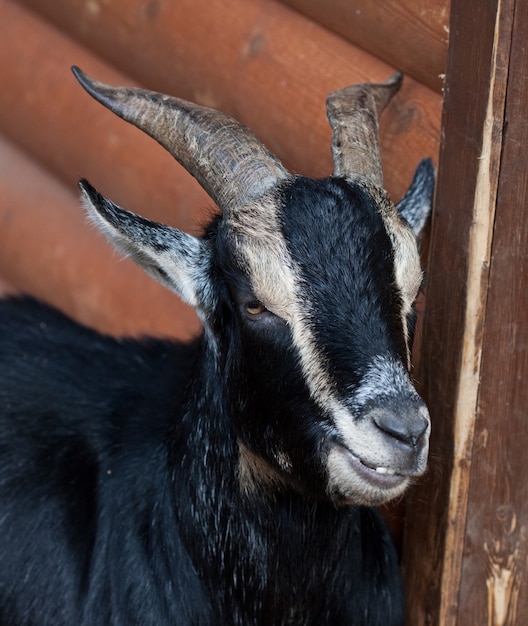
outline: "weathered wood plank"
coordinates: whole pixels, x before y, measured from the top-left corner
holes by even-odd
[[[170,3],[118,0],[111,3],[64,0],[43,3],[39,0],[25,0],[24,4],[33,8],[146,86],[218,108],[233,114],[252,129],[288,166],[305,175],[322,176],[331,173],[330,132],[325,113],[325,99],[329,92],[350,83],[384,79],[393,71],[391,67],[282,4],[268,0],[182,0]],[[397,99],[386,112],[382,125],[382,144],[388,189],[396,198],[403,193],[420,158],[427,155],[436,156],[440,116],[440,95],[408,78]]]
[[[526,199],[528,195],[528,159],[526,155],[528,132],[526,121],[528,94],[528,3],[517,0],[512,4],[511,45],[508,62],[508,77],[504,137],[500,169],[498,197],[492,251],[483,346],[479,406],[471,471],[471,482],[458,615],[458,624],[486,624],[490,626],[517,626],[528,623],[528,483],[526,479],[526,458],[528,447],[528,294],[528,222],[526,212]]]
[[[443,626],[485,622],[459,620],[459,595],[462,582],[465,532],[468,519],[468,500],[474,447],[484,331],[487,320],[487,290],[502,146],[505,102],[514,0],[499,0],[485,4],[453,0],[451,11],[451,38],[448,62],[440,164],[430,260],[427,308],[419,378],[433,417],[432,460],[433,468],[424,484],[414,492],[408,511],[405,565],[410,624],[437,624]]]
[[[282,0],[288,4],[344,38],[434,89],[440,91],[443,86],[447,49],[450,0],[367,0],[328,0],[324,2],[317,0]]]

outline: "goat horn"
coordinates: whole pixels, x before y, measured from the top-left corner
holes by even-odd
[[[380,114],[401,85],[403,77],[402,72],[396,72],[386,81],[380,84],[366,83],[347,87],[330,94],[327,99],[327,114],[332,130],[332,152],[334,164],[334,176],[350,179],[364,179],[382,188],[383,180],[379,143],[378,120]]]
[[[188,172],[194,176],[223,212],[227,213],[260,197],[278,182],[291,176],[276,157],[270,153],[251,131],[226,114],[173,97],[138,88],[112,87],[90,78],[76,66],[71,69],[80,83],[90,95],[119,116],[145,132],[161,144]]]

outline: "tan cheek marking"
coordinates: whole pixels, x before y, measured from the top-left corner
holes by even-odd
[[[422,280],[422,274],[418,249],[415,237],[411,230],[399,221],[393,224],[396,243],[396,257],[395,261],[396,279],[407,304],[411,305],[416,296]]]
[[[402,297],[402,309],[401,314],[402,326],[405,336],[407,355],[407,367],[411,366],[411,357],[408,339],[407,316],[411,310],[422,280],[422,274],[420,258],[415,236],[411,229],[401,219],[395,207],[384,190],[373,188],[368,189],[373,195],[380,209],[387,233],[391,240],[394,251],[394,264],[396,284]]]
[[[239,452],[239,483],[241,492],[245,495],[251,495],[260,492],[271,497],[278,491],[282,491],[291,486],[289,481],[261,457],[255,454],[240,441],[238,442]]]

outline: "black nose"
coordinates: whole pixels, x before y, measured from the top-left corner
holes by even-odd
[[[393,406],[375,407],[369,412],[371,418],[378,428],[386,434],[408,446],[415,447],[419,444],[429,425],[428,412],[423,402],[413,401],[411,402],[395,402]]]

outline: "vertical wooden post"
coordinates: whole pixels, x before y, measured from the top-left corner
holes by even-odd
[[[525,577],[528,553],[528,484],[523,475],[524,458],[528,453],[528,422],[528,385],[523,382],[528,373],[528,225],[523,213],[528,189],[527,143],[528,53],[525,43],[528,32],[528,6],[520,0],[453,0],[438,187],[430,257],[427,309],[419,380],[432,413],[434,429],[430,474],[412,495],[408,509],[407,538],[404,552],[409,624],[512,626],[528,622],[528,590]]]
[[[460,593],[459,624],[487,624],[491,626],[517,626],[528,623],[528,258],[528,123],[528,4],[522,0],[516,0],[513,18],[503,139],[487,301],[487,313],[483,341],[479,399],[477,416]]]

